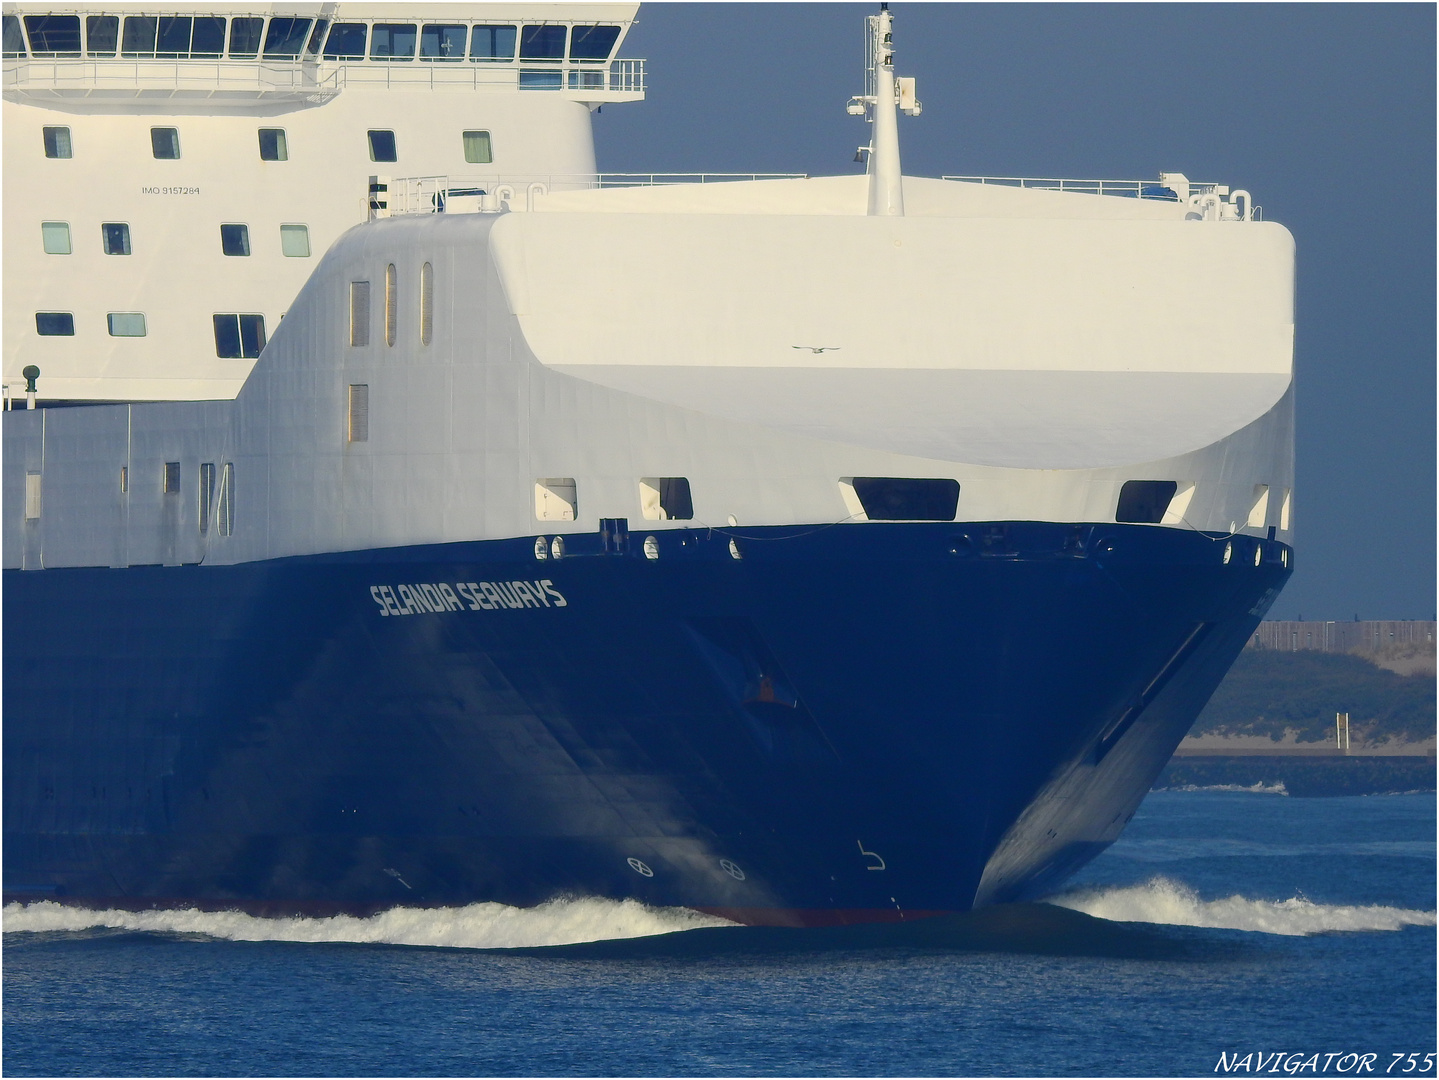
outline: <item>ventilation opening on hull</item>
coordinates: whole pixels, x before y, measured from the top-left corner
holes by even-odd
[[[543,478],[537,480],[535,486],[535,517],[540,520],[576,520],[577,512],[577,494],[576,483],[573,478]]]
[[[945,478],[851,477],[840,480],[841,493],[852,516],[861,520],[898,521],[954,521],[961,492],[959,482]]]
[[[690,520],[694,516],[689,480],[684,477],[645,477],[640,480],[641,509],[644,518],[650,520]]]
[[[1121,490],[1116,511],[1115,520],[1122,523],[1145,523],[1158,524],[1162,522],[1178,487],[1177,482],[1170,480],[1132,480],[1124,483]]]

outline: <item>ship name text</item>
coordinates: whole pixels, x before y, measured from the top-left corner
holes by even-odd
[[[528,581],[433,583],[386,585],[373,585],[369,587],[370,596],[378,606],[382,616],[397,616],[470,610],[516,610],[530,608],[563,608],[569,604],[550,579]]]

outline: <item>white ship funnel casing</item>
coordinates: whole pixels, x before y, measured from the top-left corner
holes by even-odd
[[[246,561],[311,553],[585,531],[611,516],[643,521],[644,478],[686,477],[694,518],[646,521],[652,529],[853,521],[842,481],[858,476],[954,478],[961,486],[957,520],[1114,521],[1121,488],[1130,479],[1173,481],[1172,527],[1291,537],[1292,401],[1289,385],[1292,258],[1289,234],[1273,224],[1073,219],[515,213],[399,217],[351,229],[321,261],[235,402],[122,406],[6,414],[4,564],[18,566],[32,545],[45,566]],[[197,478],[204,463],[233,466],[233,535],[198,534]],[[368,343],[350,345],[352,283],[370,282]],[[539,520],[536,483],[566,491],[574,516]],[[25,472],[43,471],[43,517],[25,521]],[[877,326],[866,285],[879,269],[892,286]],[[166,463],[179,463],[180,491],[158,495]],[[52,470],[46,447],[64,445],[66,471]],[[1254,520],[1257,489],[1275,492]],[[115,480],[124,465],[131,482],[123,497]]]

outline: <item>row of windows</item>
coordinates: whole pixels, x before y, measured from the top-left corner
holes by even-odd
[[[351,281],[349,293],[349,344],[356,347],[369,346],[371,339],[371,283],[367,281]],[[421,266],[419,284],[419,337],[421,345],[430,345],[433,334],[434,278],[432,265],[428,261]],[[386,267],[384,285],[384,334],[386,345],[393,348],[398,338],[398,278],[396,265],[390,264]]]
[[[208,535],[213,525],[220,536],[229,536],[233,534],[234,512],[234,472],[232,463],[225,463],[218,475],[215,463],[202,463],[199,472],[198,501],[198,529],[201,536]],[[28,522],[41,518],[41,473],[29,472],[26,477],[25,517]],[[158,478],[162,492],[166,497],[178,495],[181,491],[182,475],[180,462],[164,462]],[[128,494],[130,490],[129,466],[121,466],[119,473],[119,485],[121,493]]]
[[[70,224],[63,221],[46,221],[41,223],[42,244],[45,254],[69,255],[73,252]],[[286,257],[299,258],[310,257],[311,251],[307,226],[302,224],[281,224],[279,228],[281,254]],[[226,223],[220,225],[221,250],[223,255],[246,257],[252,253],[248,225],[241,223]],[[126,256],[132,254],[130,227],[127,223],[106,222],[101,224],[103,254]]]
[[[344,22],[330,27],[329,20],[286,17],[263,18],[239,17],[228,19],[218,16],[126,16],[97,15],[84,18],[83,54],[93,58],[174,59],[312,60],[321,55],[328,60],[350,60],[460,62],[468,58],[471,62],[504,63],[518,60],[599,62],[607,59],[620,34],[619,25],[489,25]],[[3,53],[6,58],[23,58],[28,53],[36,58],[79,58],[82,54],[82,25],[78,15],[35,15],[23,17],[3,16]]]
[[[66,126],[46,126],[41,130],[45,157],[52,159],[69,159],[74,157],[71,129]],[[468,130],[462,132],[462,148],[467,163],[491,163],[493,159],[491,135],[488,130]],[[265,161],[288,161],[288,144],[285,130],[281,128],[259,128],[258,133],[259,157]],[[159,160],[178,160],[182,156],[178,129],[171,127],[155,127],[151,129],[152,156]],[[397,146],[395,132],[387,129],[372,129],[367,132],[370,161],[397,162]]]
[[[228,359],[257,359],[266,344],[264,317],[259,314],[224,313],[212,315],[217,357]],[[148,333],[146,315],[139,312],[117,312],[106,314],[109,337],[145,337]],[[74,315],[70,312],[37,312],[35,316],[37,334],[41,336],[74,337],[75,333]]]

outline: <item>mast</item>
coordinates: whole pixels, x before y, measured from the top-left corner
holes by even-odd
[[[887,3],[882,3],[880,13],[867,17],[866,94],[849,100],[848,111],[853,115],[865,115],[873,126],[870,145],[859,150],[868,155],[869,196],[867,213],[871,216],[904,216],[903,191],[897,124],[897,111],[903,111],[908,115],[919,115],[921,104],[914,98],[914,79],[896,79],[893,66],[892,19]]]

